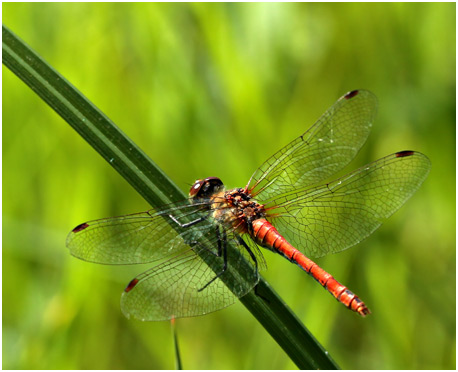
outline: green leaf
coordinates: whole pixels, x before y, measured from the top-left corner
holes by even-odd
[[[3,25],[2,62],[33,90],[68,123],[116,170],[153,206],[157,206],[186,198],[182,192],[119,128],[61,75],[7,28]],[[245,306],[259,321],[300,369],[334,369],[339,368],[329,355],[269,285],[262,278],[255,290],[240,299]],[[230,288],[233,283],[225,283]]]

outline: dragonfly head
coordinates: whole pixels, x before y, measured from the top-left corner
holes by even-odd
[[[194,200],[210,198],[213,195],[223,190],[224,186],[222,182],[219,178],[215,177],[209,177],[202,180],[197,180],[193,185],[190,190],[189,195]]]

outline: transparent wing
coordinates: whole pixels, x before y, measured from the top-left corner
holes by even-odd
[[[315,184],[320,182],[342,169],[353,159],[368,137],[372,123],[375,117],[377,105],[376,97],[370,91],[361,90],[349,92],[332,105],[309,130],[276,153],[258,168],[249,181],[247,190],[261,202],[266,202],[277,195]]]
[[[136,284],[129,290],[130,284],[122,294],[121,305],[123,313],[128,317],[133,317],[145,321],[160,320],[201,315],[221,309],[234,303],[236,299],[248,293],[259,281],[259,276],[252,259],[243,248],[227,253],[227,268],[223,270],[224,261],[222,257],[218,257],[203,246],[197,246],[190,250],[184,251],[178,255],[148,270],[132,281]],[[235,284],[234,293],[223,283],[227,280]],[[221,274],[218,279],[214,280],[217,271]],[[209,269],[208,263],[215,269],[215,271]],[[233,243],[238,245],[238,241],[233,239]]]
[[[233,230],[218,224],[209,216],[208,201],[191,205],[187,200],[159,210],[87,222],[76,227],[67,237],[67,245],[72,255],[87,261],[105,264],[134,264],[147,263],[160,260],[161,262],[134,279],[127,287],[122,297],[122,309],[125,314],[143,320],[162,320],[181,317],[201,315],[220,309],[229,305],[252,289],[259,280],[258,270],[264,266],[264,261],[259,251],[247,250]],[[239,249],[233,249],[227,245],[229,241]],[[223,283],[230,282],[232,291]],[[230,250],[225,256],[224,249]]]
[[[161,210],[152,210],[145,212],[116,217],[101,219],[87,222],[78,226],[68,235],[66,244],[72,255],[83,260],[101,264],[136,264],[147,263],[168,257],[190,248],[183,242],[194,241],[203,235],[214,234],[210,224],[198,224],[191,229],[187,228],[180,228],[177,222],[182,224],[203,218],[208,215],[208,210],[205,210],[206,203],[199,203],[199,205],[192,205],[186,200],[171,206],[166,206]],[[216,236],[212,235],[212,241],[216,240]]]
[[[405,203],[415,192],[426,178],[431,166],[429,159],[423,154],[412,151],[403,151],[385,157],[367,165],[331,183],[311,189],[293,192],[280,196],[267,206],[268,210],[277,229],[295,247],[311,257],[320,257],[330,253],[338,252],[356,244],[368,236]]]

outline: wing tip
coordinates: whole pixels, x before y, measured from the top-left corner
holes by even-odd
[[[402,157],[406,157],[411,156],[415,154],[415,151],[409,150],[403,150],[405,151],[400,151],[396,153],[395,152],[395,156],[399,158]]]
[[[125,293],[127,293],[129,292],[138,284],[139,280],[138,278],[133,278],[135,279],[131,280],[124,290]]]
[[[87,228],[88,226],[89,228],[89,224],[87,223],[82,223],[75,227],[72,231],[72,233],[77,233]]]
[[[358,95],[360,91],[358,90],[355,90],[351,91],[345,94],[344,97],[345,99],[349,99],[353,98]]]

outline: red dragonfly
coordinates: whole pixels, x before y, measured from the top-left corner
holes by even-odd
[[[258,246],[278,253],[307,272],[345,306],[363,316],[371,312],[360,298],[306,256],[317,257],[341,251],[358,243],[369,235],[406,202],[420,186],[430,172],[430,161],[425,155],[414,151],[402,151],[384,157],[332,182],[322,182],[346,166],[355,156],[368,137],[377,107],[376,97],[370,91],[356,90],[341,97],[309,130],[273,155],[256,170],[245,187],[226,190],[220,179],[215,177],[197,180],[191,188],[188,199],[141,213],[86,222],[75,227],[67,239],[67,245],[72,255],[83,260],[103,264],[140,264],[154,262],[158,263],[131,281],[123,292],[121,306],[125,316],[147,321],[202,315],[226,307],[250,291],[259,282],[259,271],[266,265]],[[229,280],[237,282],[230,289],[224,283]],[[239,249],[228,249],[229,244]]]

